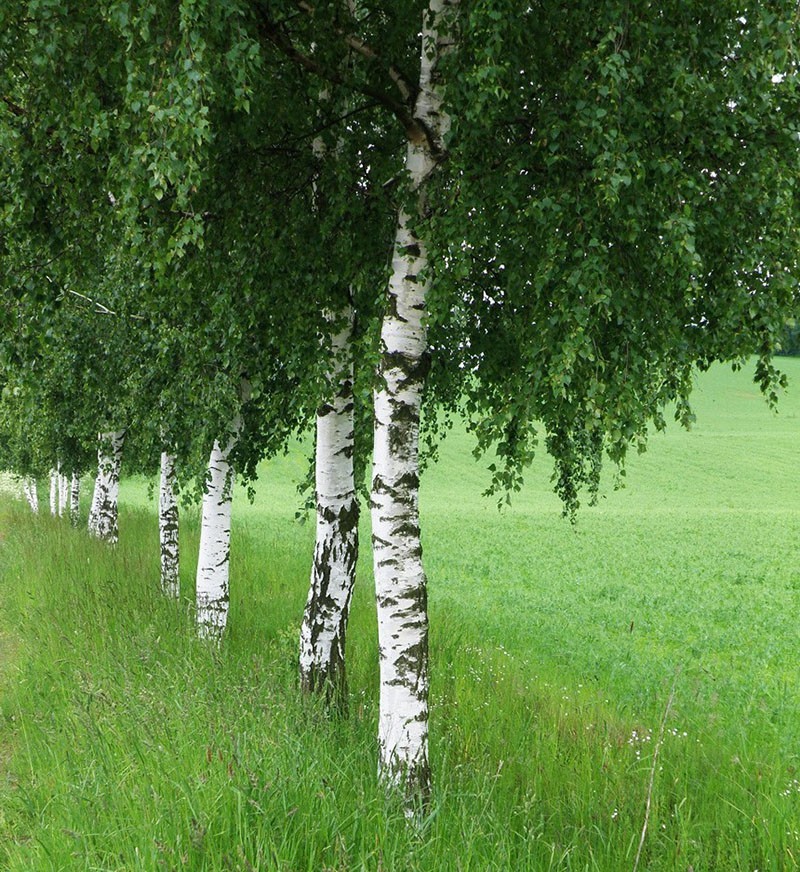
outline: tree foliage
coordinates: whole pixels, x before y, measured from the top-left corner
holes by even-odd
[[[495,486],[517,488],[520,468],[531,459],[538,430],[557,462],[557,487],[570,510],[577,504],[577,484],[596,484],[601,450],[621,463],[629,444],[644,444],[649,421],[663,427],[663,407],[677,402],[676,416],[688,424],[693,370],[717,360],[740,361],[757,354],[757,379],[770,398],[781,381],[771,364],[786,312],[794,309],[796,295],[798,118],[793,52],[797,26],[793,4],[662,3],[533,4],[521,14],[514,3],[472,3],[449,91],[455,121],[451,154],[432,221],[439,247],[434,324],[435,365],[453,397],[462,398],[482,451],[496,445]]]

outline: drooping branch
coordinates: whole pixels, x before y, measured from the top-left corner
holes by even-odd
[[[410,106],[415,102],[418,90],[405,74],[395,65],[387,61],[371,46],[355,34],[351,33],[340,27],[333,27],[334,31],[342,40],[347,47],[369,60],[377,63],[384,67],[386,73],[396,86],[404,103]],[[315,7],[306,0],[299,0],[297,7],[311,17],[315,14]]]
[[[259,22],[261,33],[283,54],[297,65],[328,82],[354,90],[375,101],[396,117],[401,124],[409,141],[417,144],[425,142],[433,149],[435,146],[429,131],[413,110],[415,100],[413,91],[409,91],[408,101],[394,99],[386,93],[364,82],[355,82],[339,69],[332,69],[315,58],[298,49],[282,22],[277,22],[270,18],[267,12],[262,7]],[[398,80],[406,81],[404,77],[393,67]],[[361,53],[372,50],[365,44]],[[389,71],[395,85],[399,84]]]

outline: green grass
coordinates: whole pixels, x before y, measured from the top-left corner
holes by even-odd
[[[570,527],[549,489],[547,461],[540,461],[525,491],[503,512],[479,496],[488,479],[465,434],[456,430],[443,445],[441,462],[425,474],[421,499],[432,625],[434,807],[422,831],[408,827],[375,783],[377,659],[366,526],[350,639],[352,705],[349,721],[332,720],[297,696],[294,673],[296,632],[305,596],[313,528],[295,522],[295,481],[306,469],[301,450],[265,465],[254,504],[236,494],[230,633],[219,652],[195,638],[186,611],[158,595],[155,509],[144,480],[124,482],[120,545],[114,552],[47,516],[33,520],[22,505],[3,499],[0,520],[0,868],[12,870],[268,870],[631,870],[642,827],[659,722],[674,691],[657,767],[641,870],[758,870],[796,868],[800,862],[800,677],[796,643],[800,618],[800,470],[795,449],[800,422],[800,389],[790,389],[777,416],[768,410],[747,377],[719,368],[701,378],[696,396],[697,426],[654,435],[647,455],[631,459],[625,490],[609,490]],[[184,591],[190,595],[197,535],[197,512],[186,512],[182,530]],[[800,381],[800,361],[785,362],[793,386]]]

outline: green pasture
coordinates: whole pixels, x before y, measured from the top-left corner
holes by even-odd
[[[556,870],[633,870],[649,792],[651,804],[639,870],[783,870],[800,865],[800,667],[797,654],[800,619],[800,361],[785,360],[791,386],[776,415],[768,409],[747,373],[718,368],[700,377],[694,399],[697,422],[690,433],[674,425],[652,436],[647,454],[629,459],[625,488],[616,490],[610,469],[597,506],[582,509],[574,526],[563,520],[544,456],[508,509],[480,496],[488,481],[486,463],[472,459],[470,438],[456,427],[443,444],[440,461],[423,475],[421,504],[432,630],[432,748],[435,794],[431,815],[421,827],[408,826],[375,783],[377,661],[366,511],[360,572],[349,637],[351,700],[349,720],[330,719],[295,693],[294,657],[313,540],[313,519],[298,523],[296,483],[308,463],[301,447],[263,466],[252,505],[242,490],[235,498],[230,631],[219,651],[194,637],[187,606],[164,601],[157,589],[158,562],[155,505],[148,481],[123,482],[120,545],[112,551],[47,515],[34,520],[21,503],[4,494],[0,506],[0,868],[12,870]],[[191,596],[198,522],[196,508],[183,511],[183,592]]]

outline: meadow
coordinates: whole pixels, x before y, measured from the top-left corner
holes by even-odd
[[[298,523],[296,482],[307,470],[302,447],[264,465],[252,504],[241,491],[235,500],[230,629],[220,649],[194,637],[188,606],[166,601],[158,591],[158,535],[150,484],[140,478],[123,481],[120,544],[113,551],[49,515],[33,518],[20,501],[0,496],[0,868],[11,870],[474,870],[633,870],[646,818],[639,870],[784,870],[800,866],[800,667],[796,651],[800,615],[800,360],[785,360],[791,388],[771,413],[745,372],[719,367],[700,377],[694,399],[697,421],[689,433],[674,424],[652,436],[647,453],[630,458],[624,489],[606,472],[598,506],[581,509],[575,526],[564,520],[542,455],[522,491],[505,510],[480,495],[488,482],[485,463],[472,459],[470,437],[456,427],[422,481],[421,507],[431,615],[433,807],[422,826],[409,826],[376,783],[377,658],[366,511],[358,583],[348,639],[351,701],[348,720],[333,718],[298,695],[295,674],[297,631],[307,590],[314,522]],[[198,529],[196,508],[182,514],[182,591],[191,597]]]

